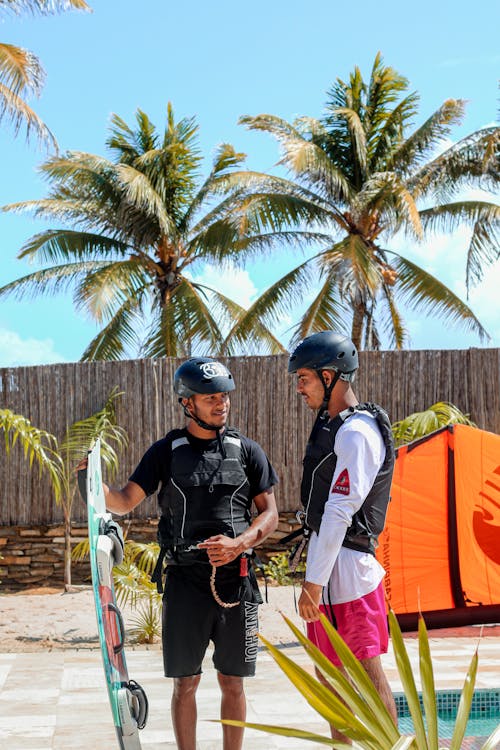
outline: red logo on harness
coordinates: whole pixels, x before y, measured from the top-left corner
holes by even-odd
[[[337,493],[347,495],[350,493],[350,484],[349,475],[347,469],[344,469],[337,478],[334,484],[332,489],[332,493]]]

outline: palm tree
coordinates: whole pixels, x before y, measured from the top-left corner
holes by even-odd
[[[271,286],[252,306],[239,327],[251,326],[253,317],[267,315],[268,326],[303,299],[306,292],[314,290],[315,297],[296,326],[296,339],[328,327],[350,329],[352,338],[359,348],[379,348],[384,328],[393,347],[402,348],[408,338],[398,304],[405,303],[411,308],[440,316],[447,323],[462,323],[484,339],[488,335],[469,307],[439,280],[385,243],[399,231],[413,241],[421,240],[430,230],[450,230],[463,223],[472,228],[466,268],[467,286],[479,280],[485,268],[499,256],[498,233],[500,206],[489,201],[453,199],[462,188],[473,185],[491,189],[498,184],[499,126],[481,129],[436,156],[436,149],[463,116],[464,101],[449,99],[418,128],[408,135],[408,129],[417,112],[418,95],[408,92],[408,82],[391,67],[385,66],[379,53],[375,59],[369,82],[365,82],[357,66],[347,82],[338,79],[329,92],[325,111],[321,118],[300,117],[292,124],[270,114],[242,117],[240,121],[251,129],[267,131],[279,141],[282,155],[279,164],[286,167],[296,181],[280,184],[282,202],[286,195],[308,212],[322,242],[319,251]]]
[[[55,137],[26,101],[27,96],[39,96],[45,79],[45,73],[39,60],[31,51],[6,43],[0,43],[0,119],[7,118],[13,125],[16,136],[22,125],[26,125],[26,135],[28,140],[33,132],[40,141],[56,147]],[[52,13],[73,8],[84,10],[90,9],[85,0],[0,0],[0,13],[4,12],[42,14]]]
[[[90,416],[69,425],[61,442],[55,436],[32,425],[28,419],[7,409],[0,410],[0,428],[5,432],[5,444],[8,452],[18,440],[31,466],[33,459],[37,461],[40,471],[48,474],[55,500],[62,505],[64,520],[65,551],[64,556],[64,582],[67,589],[71,584],[71,526],[72,508],[77,486],[75,467],[87,454],[89,446],[98,436],[101,440],[101,457],[112,478],[115,474],[118,466],[118,456],[115,449],[122,449],[127,441],[126,432],[116,424],[115,402],[122,394],[115,388],[110,394],[102,408]]]
[[[246,312],[240,305],[189,276],[196,264],[215,263],[223,270],[224,261],[252,251],[262,242],[259,232],[267,213],[258,195],[248,197],[249,185],[255,185],[260,176],[235,170],[245,157],[228,144],[218,146],[211,170],[205,180],[198,179],[201,159],[197,144],[198,127],[192,117],[175,122],[173,110],[169,103],[165,131],[159,135],[146,113],[137,110],[135,130],[114,114],[107,144],[115,160],[77,151],[48,159],[40,168],[51,184],[50,196],[44,200],[29,201],[7,206],[7,210],[32,210],[37,216],[67,221],[77,228],[50,229],[34,236],[23,247],[18,257],[53,264],[4,286],[0,294],[52,293],[75,283],[75,305],[88,311],[102,327],[85,351],[82,360],[119,359],[134,347],[143,357],[178,356],[204,351],[221,352],[224,340],[220,319],[226,318],[232,326]],[[263,346],[270,354],[283,351],[282,345],[256,318],[251,331],[247,331],[245,346]],[[297,216],[289,211],[285,215],[293,220]],[[229,344],[224,353],[233,353]]]

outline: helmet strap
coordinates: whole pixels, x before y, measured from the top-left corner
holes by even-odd
[[[323,376],[322,371],[318,370],[316,371],[323,386],[324,392],[324,396],[322,404],[320,408],[320,414],[322,414],[327,410],[331,394],[336,384],[341,376],[340,371],[335,371],[335,374],[330,385],[327,385]]]
[[[182,399],[179,399],[186,417],[195,421],[198,426],[207,431],[213,432],[215,431],[220,451],[225,458],[225,450],[223,442],[220,435],[221,427],[207,423],[202,420],[195,414],[189,411],[186,405],[182,404]]]

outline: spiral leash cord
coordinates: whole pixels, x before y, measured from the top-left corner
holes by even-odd
[[[210,585],[211,591],[215,601],[220,606],[224,608],[232,608],[237,606],[241,603],[239,600],[234,602],[226,602],[222,601],[218,594],[216,590],[215,584],[216,570],[216,566],[212,566],[212,571],[210,579]]]
[[[233,602],[226,602],[222,601],[217,592],[215,586],[216,566],[212,565],[212,570],[210,580],[210,588],[215,601],[220,606],[224,608],[232,608],[238,606],[241,602],[241,600]],[[249,568],[248,559],[248,555],[244,553],[240,558],[240,578],[248,577]]]

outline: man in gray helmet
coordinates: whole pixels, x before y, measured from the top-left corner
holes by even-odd
[[[310,534],[304,583],[299,602],[299,613],[307,623],[308,636],[335,665],[342,666],[319,620],[319,610],[327,616],[368,672],[395,722],[397,721],[395,703],[379,657],[388,650],[388,633],[383,584],[384,570],[375,557],[377,538],[384,526],[394,465],[394,449],[390,422],[385,412],[375,404],[359,403],[351,385],[358,367],[358,352],[349,337],[332,330],[311,335],[302,341],[290,355],[288,371],[297,375],[297,390],[311,409],[319,412],[306,448],[300,497],[304,507],[306,532]],[[333,739],[349,740],[331,726]],[[329,687],[319,672],[317,677]]]
[[[174,375],[174,389],[188,419],[186,428],[172,430],[148,449],[126,485],[121,490],[104,487],[107,508],[117,514],[128,513],[157,489],[161,514],[159,526],[160,558],[153,577],[161,589],[163,581],[163,562],[167,562],[163,606],[162,638],[165,675],[174,679],[171,708],[178,750],[196,750],[196,693],[201,677],[202,663],[209,640],[214,644],[213,660],[221,692],[221,718],[245,720],[246,711],[243,678],[254,674],[257,650],[257,605],[262,602],[251,564],[252,549],[277,527],[278,517],[273,490],[277,477],[265,453],[257,443],[226,425],[230,406],[229,394],[235,387],[232,375],[223,364],[210,358],[199,357],[183,362]],[[241,750],[244,731],[237,727],[223,726],[223,750]],[[251,520],[252,501],[258,514]]]

